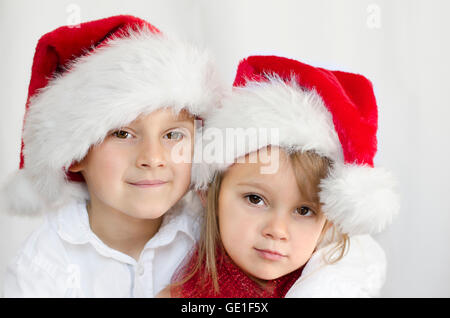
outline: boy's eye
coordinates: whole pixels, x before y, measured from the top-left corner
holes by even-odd
[[[254,194],[249,194],[251,195],[246,195],[245,197],[249,203],[253,204],[254,205],[260,205],[264,204],[264,200],[259,196]]]
[[[114,136],[120,139],[126,139],[131,137],[131,134],[124,130],[118,130],[113,133]]]
[[[164,138],[174,140],[181,140],[184,136],[184,134],[180,132],[176,131],[172,131],[168,133],[164,136]]]
[[[310,216],[315,214],[315,212],[310,208],[306,206],[299,207],[301,208],[296,209],[296,213],[297,213],[302,216]]]

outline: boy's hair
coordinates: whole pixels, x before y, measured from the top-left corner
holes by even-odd
[[[196,262],[191,272],[186,275],[181,281],[173,283],[175,286],[183,284],[193,277],[199,271],[204,271],[201,276],[204,281],[211,279],[216,293],[219,293],[218,276],[216,262],[216,254],[217,248],[223,249],[220,237],[218,218],[218,200],[222,182],[225,172],[215,174],[213,180],[208,189],[206,212],[201,235],[199,242]],[[316,204],[316,210],[319,211],[321,206],[318,195],[320,180],[326,177],[331,164],[330,160],[308,151],[309,152],[294,152],[287,155],[294,169],[297,182],[301,195],[311,202]],[[349,239],[348,235],[339,233],[336,227],[327,220],[324,225],[323,229],[318,241],[316,248],[324,241],[325,234],[329,234],[327,241],[335,241],[336,245],[325,254],[325,261],[329,264],[333,264],[339,261],[344,256],[349,244]]]

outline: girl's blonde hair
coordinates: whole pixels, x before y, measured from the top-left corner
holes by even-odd
[[[218,202],[221,185],[225,172],[220,173],[216,173],[208,189],[207,197],[206,212],[203,226],[197,253],[197,261],[192,270],[182,281],[174,283],[177,285],[182,284],[190,279],[199,271],[203,271],[202,279],[206,281],[211,278],[216,293],[219,293],[218,276],[216,262],[216,256],[217,248],[224,249],[220,238],[218,218]],[[321,179],[327,176],[331,163],[328,159],[320,156],[313,152],[308,151],[306,152],[297,152],[289,153],[288,157],[293,166],[300,193],[308,201],[316,204],[316,211],[321,211],[319,197],[319,184]],[[330,235],[326,241],[336,242],[336,245],[325,254],[325,261],[329,264],[333,264],[340,260],[344,256],[349,243],[348,235],[339,233],[334,225],[330,221],[326,220],[321,234],[318,241],[317,246],[321,244],[325,238],[325,234]]]

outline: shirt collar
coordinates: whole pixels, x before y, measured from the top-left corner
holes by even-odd
[[[49,214],[51,221],[56,227],[57,232],[62,239],[67,242],[73,244],[82,244],[91,243],[101,255],[117,258],[127,263],[131,263],[135,262],[133,258],[125,254],[115,250],[105,245],[91,230],[86,205],[86,201],[78,201],[67,205],[59,210],[56,214]],[[157,248],[169,244],[174,241],[178,232],[185,233],[189,238],[195,242],[198,238],[199,232],[200,216],[201,214],[193,212],[192,205],[187,204],[185,200],[181,200],[165,214],[160,229],[145,245],[144,249]]]
[[[155,248],[170,244],[175,239],[176,235],[180,232],[185,234],[194,242],[198,239],[198,235],[200,231],[200,215],[193,214],[189,205],[184,204],[182,203],[177,204],[164,215],[163,221],[159,230],[152,239],[150,239],[144,248]]]

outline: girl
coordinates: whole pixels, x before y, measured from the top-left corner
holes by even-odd
[[[317,68],[289,59],[272,56],[251,56],[240,63],[232,94],[224,100],[222,108],[206,119],[203,142],[213,141],[204,148],[203,155],[216,155],[214,162],[200,165],[194,174],[197,189],[207,189],[206,215],[201,240],[188,260],[178,270],[172,279],[173,283],[161,296],[183,297],[375,296],[383,283],[384,255],[370,237],[361,234],[380,232],[398,211],[399,206],[390,174],[372,165],[376,149],[377,109],[370,81],[359,75]],[[228,134],[239,128],[247,129],[248,134],[234,134],[237,144],[223,146],[223,140],[232,140]],[[264,129],[278,128],[270,139],[263,135]],[[218,160],[217,155],[223,153],[234,161]],[[350,257],[348,262],[339,267],[346,257]]]

